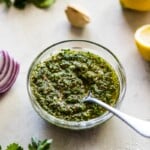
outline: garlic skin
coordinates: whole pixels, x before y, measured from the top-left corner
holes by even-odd
[[[90,22],[90,19],[88,15],[82,11],[73,6],[67,6],[66,10],[65,11],[66,14],[68,19],[72,26],[79,28],[81,28],[86,27],[84,26]]]

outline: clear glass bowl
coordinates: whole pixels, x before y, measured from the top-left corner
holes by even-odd
[[[120,91],[118,99],[114,107],[118,109],[124,97],[126,89],[126,78],[124,70],[121,64],[117,58],[111,51],[104,47],[99,44],[90,41],[82,40],[69,40],[65,41],[62,41],[54,44],[50,46],[40,53],[34,60],[30,67],[27,78],[27,88],[30,99],[33,107],[40,116],[45,120],[57,126],[74,130],[78,130],[91,128],[97,125],[101,124],[106,121],[112,117],[112,114],[108,112],[107,112],[100,116],[96,118],[86,121],[82,121],[78,122],[74,121],[68,121],[57,118],[46,112],[39,104],[36,100],[31,90],[30,83],[30,78],[31,72],[35,65],[42,61],[43,61],[50,57],[50,55],[53,55],[57,53],[62,49],[73,49],[87,51],[91,52],[100,56],[106,60],[108,62],[109,62],[116,72],[118,76],[120,84]]]

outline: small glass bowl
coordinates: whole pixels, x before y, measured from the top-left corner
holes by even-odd
[[[61,119],[55,117],[45,111],[39,104],[36,100],[33,93],[32,93],[30,85],[30,78],[32,70],[35,66],[37,64],[40,62],[45,60],[51,56],[57,53],[62,49],[73,49],[87,51],[91,52],[98,55],[103,58],[108,62],[109,62],[116,72],[118,76],[120,84],[120,91],[118,99],[114,107],[118,109],[124,97],[126,89],[126,78],[124,70],[121,64],[115,55],[109,50],[101,45],[90,41],[82,40],[68,40],[66,41],[62,41],[54,44],[50,46],[40,53],[34,60],[30,67],[27,78],[27,86],[28,94],[30,98],[32,105],[36,112],[45,120],[57,126],[69,129],[76,130],[86,129],[91,128],[97,125],[101,124],[109,119],[113,116],[113,114],[109,112],[107,112],[100,116],[96,118],[86,121],[82,121],[78,122],[74,121],[68,121]]]

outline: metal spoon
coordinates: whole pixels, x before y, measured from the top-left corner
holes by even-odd
[[[124,122],[138,133],[143,136],[149,138],[150,138],[150,121],[142,120],[131,116],[119,111],[119,110],[116,109],[107,104],[102,101],[95,98],[91,96],[91,92],[89,95],[82,100],[82,102],[93,102],[98,104],[99,105],[103,107],[112,113],[117,117],[121,119]]]

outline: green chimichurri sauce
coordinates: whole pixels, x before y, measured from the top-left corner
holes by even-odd
[[[89,52],[77,51],[67,49],[69,50],[63,50],[57,54],[52,56],[48,59],[43,62],[41,62],[34,67],[31,73],[30,83],[32,92],[40,106],[44,109],[49,113],[55,117],[70,121],[80,121],[87,120],[98,117],[103,114],[106,110],[96,104],[92,103],[79,103],[83,98],[88,95],[89,89],[93,96],[97,98],[102,100],[110,105],[114,105],[119,95],[120,86],[118,78],[114,70],[109,63],[102,58],[94,54]]]

